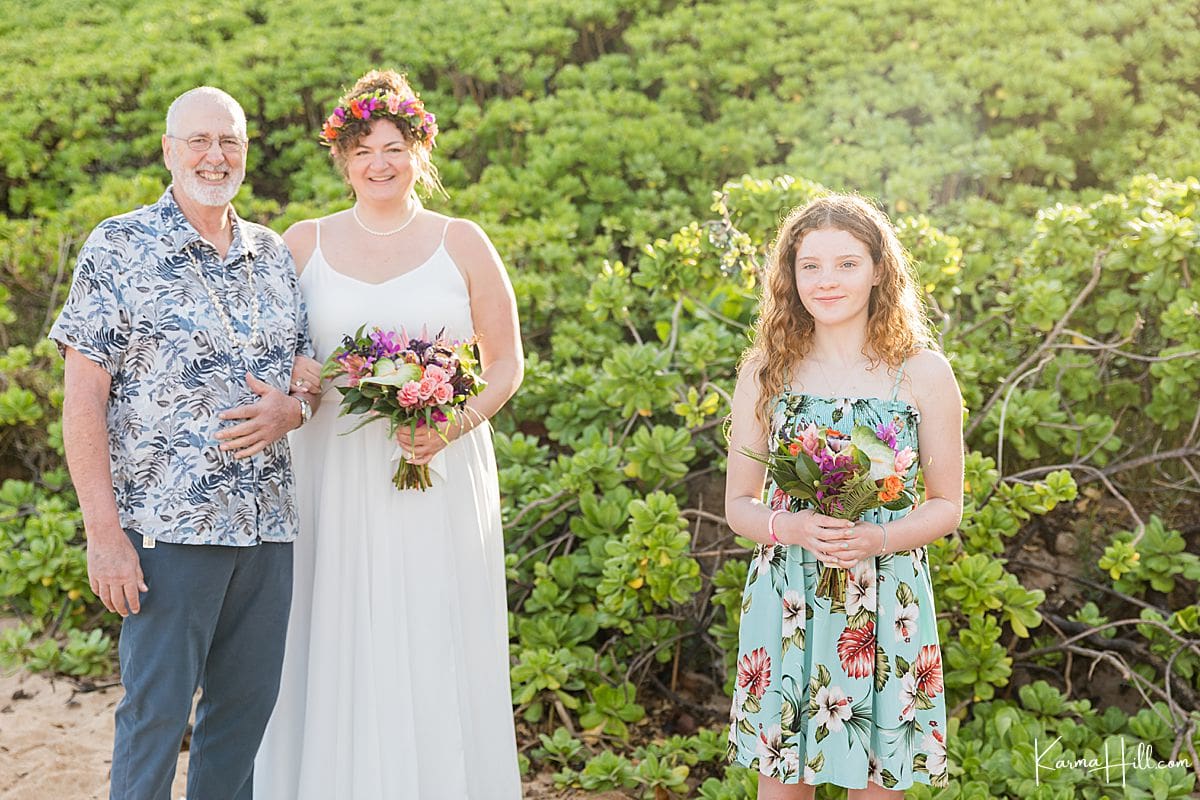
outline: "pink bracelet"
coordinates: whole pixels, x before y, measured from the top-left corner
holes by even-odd
[[[777,536],[774,528],[776,519],[778,515],[785,513],[785,510],[781,509],[772,510],[768,523],[768,531],[770,539],[774,544],[781,545],[783,544]]]

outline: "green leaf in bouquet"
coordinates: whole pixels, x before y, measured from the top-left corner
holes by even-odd
[[[813,485],[819,482],[820,478],[820,470],[816,463],[810,456],[802,452],[796,456],[794,470],[796,476],[809,485]]]
[[[792,497],[811,502],[815,502],[816,498],[814,491],[810,485],[794,480],[785,480],[783,481],[777,481],[777,485],[787,494]]]
[[[373,399],[361,394],[352,402],[343,404],[344,408],[343,414],[364,414],[373,408]]]
[[[910,489],[905,489],[897,499],[883,505],[883,508],[893,511],[902,511],[911,507],[917,504],[917,495]]]

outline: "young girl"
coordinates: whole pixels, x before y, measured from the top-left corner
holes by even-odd
[[[811,798],[818,783],[850,788],[849,799],[897,796],[915,782],[946,785],[945,700],[940,648],[925,545],[958,527],[962,511],[962,401],[951,367],[932,345],[909,264],[886,216],[861,198],[831,194],[791,212],[781,226],[769,263],[755,342],[743,358],[733,402],[725,513],[734,532],[758,542],[746,583],[730,735],[730,760],[760,770],[759,800]],[[912,488],[918,464],[924,475],[924,499],[908,512],[872,511],[856,523],[823,516],[769,486],[770,505],[763,504],[765,468],[742,451],[765,453],[810,425],[849,434],[855,425],[891,426],[898,450],[909,446],[918,454],[907,479]],[[817,594],[820,575],[830,567],[848,570],[844,602]]]

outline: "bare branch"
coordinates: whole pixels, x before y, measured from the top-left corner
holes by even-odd
[[[1036,349],[1002,381],[965,431],[965,436],[969,438],[986,417],[988,413],[1004,393],[1007,385],[1015,376],[1020,375],[1041,358],[1062,333],[1072,315],[1097,286],[1102,273],[1103,262],[1112,246],[1101,249],[1094,257],[1091,279],[1074,299],[1062,317],[1045,337],[1041,345]]]
[[[1056,343],[1051,346],[1056,349],[1064,349],[1088,351],[1104,350],[1129,359],[1149,363],[1170,361],[1182,358],[1194,358],[1200,355],[1200,351],[1190,351],[1172,354],[1168,356],[1147,356],[1136,353],[1120,350],[1120,346],[1131,341],[1133,337],[1127,337],[1119,342],[1107,343],[1099,341],[1080,332],[1065,328],[1062,333],[1081,339],[1089,344],[1084,345]]]

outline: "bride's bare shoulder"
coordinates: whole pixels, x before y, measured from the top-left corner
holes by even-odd
[[[291,225],[284,233],[282,237],[293,257],[298,274],[302,273],[319,244],[319,233],[326,231],[329,224],[335,220],[341,214],[335,214],[326,217],[314,218],[299,221]]]

